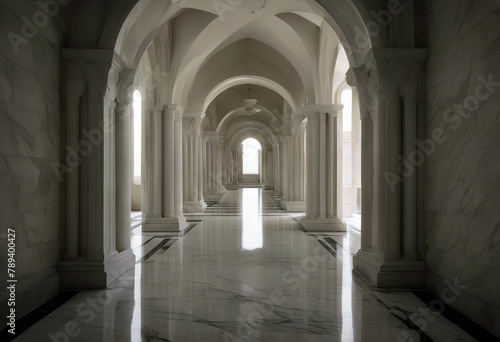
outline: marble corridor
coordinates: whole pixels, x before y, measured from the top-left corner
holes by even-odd
[[[228,192],[218,204],[207,209],[205,213],[187,217],[190,226],[183,236],[141,232],[141,214],[132,214],[132,243],[137,262],[135,267],[120,278],[106,290],[77,292],[74,296],[22,334],[14,341],[163,341],[180,342],[203,341],[438,341],[477,341],[473,337],[443,316],[430,311],[425,303],[413,292],[385,291],[375,290],[352,272],[352,257],[359,248],[359,232],[351,228],[347,233],[306,233],[300,229],[296,218],[282,210],[267,191],[260,189],[241,189]]]

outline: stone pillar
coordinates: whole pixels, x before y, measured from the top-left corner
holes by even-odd
[[[244,183],[243,176],[243,147],[241,144],[238,146],[237,155],[237,159],[238,163],[237,174],[238,183],[242,184]]]
[[[280,136],[280,154],[282,182],[281,188],[282,192],[281,194],[282,198],[282,202],[284,201],[288,201],[289,193],[289,187],[290,171],[291,173],[289,162],[290,153],[289,148],[290,136]]]
[[[66,173],[65,178],[66,212],[66,234],[65,253],[64,260],[70,260],[77,259],[80,255],[80,165],[74,165],[72,172]],[[78,146],[80,142],[80,109],[81,97],[84,90],[82,85],[81,89],[77,94],[76,89],[70,89],[66,101],[66,143],[69,148],[79,153]],[[67,67],[67,81],[77,82],[77,79],[74,80]]]
[[[116,167],[116,246],[117,252],[131,248],[131,162],[130,153],[131,139],[130,135],[131,129],[130,125],[131,113],[131,102],[127,101],[118,104],[116,109],[115,132],[116,159],[115,163]]]
[[[144,183],[144,187],[146,190],[148,200],[147,205],[144,209],[146,216],[146,220],[153,218],[157,219],[162,218],[162,186],[158,186],[162,184],[162,127],[162,107],[158,106],[153,106],[150,110],[146,122],[146,138],[147,140],[145,157],[146,163],[146,168],[145,168],[147,176]]]
[[[66,117],[66,143],[77,155],[69,154],[62,159],[71,169],[64,174],[66,185],[66,215],[63,258],[56,266],[59,274],[60,289],[105,288],[135,265],[135,257],[130,247],[130,221],[131,201],[129,189],[131,181],[130,177],[129,148],[127,142],[130,138],[126,128],[130,123],[130,113],[127,107],[132,94],[132,83],[136,70],[125,69],[123,65],[113,60],[113,51],[61,49],[63,107],[60,109]],[[124,174],[114,166],[118,163],[124,165]],[[116,100],[120,106],[116,111]],[[128,215],[128,224],[125,215],[126,211]],[[121,197],[115,196],[115,190]]]
[[[269,148],[266,152],[266,179],[267,187],[273,190],[274,190],[274,161],[273,150]]]
[[[239,185],[237,177],[237,170],[238,166],[237,157],[237,151],[231,150],[231,146],[227,145],[227,180],[225,187],[227,190],[231,190],[238,189]]]
[[[184,212],[203,212],[207,206],[203,197],[203,190],[201,196],[199,193],[200,187],[198,183],[203,175],[202,167],[200,161],[201,146],[200,142],[201,136],[201,124],[205,116],[205,113],[184,113],[183,120],[183,148],[184,146],[183,159],[184,168],[183,175],[183,199],[184,197],[183,208]]]
[[[196,162],[198,166],[198,174],[197,172],[198,182],[196,183],[197,189],[197,200],[200,204],[206,208],[206,204],[204,198],[204,176],[206,172],[205,163],[204,165],[205,145],[202,136],[201,126],[200,125],[199,130],[196,134],[195,139],[197,148],[195,154]]]
[[[274,143],[272,144],[273,150],[273,154],[274,160],[273,158],[274,190],[274,195],[279,197],[282,194],[281,189],[281,176],[282,176],[280,164],[280,150],[279,143]]]
[[[223,141],[217,132],[204,132],[204,136],[207,146],[207,156],[206,154],[207,162],[207,185],[204,192],[205,199],[212,202],[218,202],[227,191],[222,182],[222,147]]]
[[[361,117],[359,101],[358,91],[355,86],[352,90],[353,97],[352,95],[352,182],[356,196],[356,211],[361,211],[360,198],[357,196],[360,196],[361,178],[361,163],[360,165],[361,157]]]
[[[264,164],[263,157],[263,153],[262,149],[258,151],[258,167],[259,177],[258,181],[261,185],[263,182],[264,177],[263,172],[264,168],[263,162]]]
[[[408,261],[418,261],[417,242],[417,195],[418,185],[417,178],[418,170],[406,177],[402,187],[402,222],[404,229],[402,233],[403,245],[402,251],[404,259]],[[413,152],[418,150],[415,143],[417,140],[417,104],[416,99],[411,96],[406,99],[404,104],[403,123],[404,136],[402,142],[402,148],[403,156],[410,156]]]
[[[163,162],[163,170],[160,183],[152,183],[148,187],[156,187],[162,189],[162,199],[161,216],[157,213],[148,213],[146,221],[143,225],[143,231],[150,232],[176,232],[181,231],[187,227],[186,219],[183,214],[182,191],[182,166],[183,161],[182,154],[183,150],[182,139],[182,123],[183,109],[177,105],[171,105],[169,106],[164,106],[162,120],[163,143],[161,143],[162,135],[155,135],[156,145],[162,146],[161,158]]]
[[[306,207],[306,215],[300,221],[301,225],[308,231],[346,231],[346,225],[338,218],[337,211],[337,113],[342,110],[342,106],[328,105],[313,105],[306,107],[307,115],[307,138],[308,154],[307,187],[308,191],[307,196],[308,205]]]
[[[288,181],[288,187],[289,189],[287,199],[283,198],[281,204],[284,209],[290,212],[306,212],[305,194],[305,190],[304,186],[305,182],[305,176],[304,172],[305,164],[304,138],[305,132],[305,123],[302,123],[303,117],[302,115],[292,115],[292,135],[288,147],[288,156],[289,160],[287,168],[290,170]]]
[[[361,249],[354,258],[354,270],[364,276],[378,287],[426,288],[426,274],[425,255],[419,253],[418,241],[425,233],[417,228],[418,187],[418,173],[406,174],[402,160],[418,150],[415,142],[417,135],[417,118],[418,94],[423,94],[421,79],[423,71],[422,61],[425,61],[427,52],[422,49],[373,49],[367,56],[366,66],[349,70],[347,77],[348,83],[358,89],[362,121],[361,129],[362,151],[362,239]]]

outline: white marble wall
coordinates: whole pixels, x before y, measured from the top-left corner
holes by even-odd
[[[19,316],[52,297],[58,291],[59,285],[57,273],[54,266],[59,259],[60,182],[52,167],[53,163],[59,161],[60,150],[59,83],[59,48],[61,35],[51,21],[39,28],[37,34],[21,43],[16,52],[9,41],[8,34],[12,32],[22,37],[23,17],[31,18],[42,9],[35,2],[17,1],[0,1],[0,214],[0,274],[6,275],[7,262],[6,257],[7,247],[6,238],[7,228],[16,229],[16,276],[18,280],[16,296],[17,300],[16,313]],[[0,307],[6,308],[7,293],[3,285],[0,291]],[[0,320],[0,327],[4,327],[6,318],[3,314]]]
[[[500,2],[491,0],[438,0],[428,2],[429,58],[426,83],[427,95],[426,134],[429,138],[436,129],[444,129],[448,138],[445,142],[437,145],[436,151],[428,155],[425,169],[426,183],[425,194],[427,261],[429,269],[428,286],[438,296],[443,280],[456,281],[467,288],[450,304],[500,337],[500,295],[498,288],[500,280],[500,82],[477,88],[490,78],[495,82],[500,81]],[[465,100],[470,113],[461,117],[455,106],[463,105]],[[474,108],[477,104],[479,100],[479,109]]]

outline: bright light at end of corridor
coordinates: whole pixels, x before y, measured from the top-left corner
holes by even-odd
[[[242,242],[242,249],[251,251],[252,250],[258,249],[263,247],[263,226],[262,217],[260,213],[262,205],[262,195],[259,189],[242,189],[242,213],[243,211],[242,219],[243,223]]]

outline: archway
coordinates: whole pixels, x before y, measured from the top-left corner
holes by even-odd
[[[210,73],[200,75],[196,72],[203,69],[214,55],[248,35],[244,27],[254,19],[241,9],[234,9],[243,20],[232,20],[233,30],[217,20],[219,14],[207,3],[191,0],[170,3],[158,0],[124,0],[110,10],[102,36],[98,37],[99,54],[88,53],[78,46],[72,51],[63,51],[63,59],[67,66],[67,83],[77,89],[89,103],[91,108],[75,106],[75,98],[65,99],[74,115],[88,116],[89,129],[95,128],[105,119],[130,115],[131,92],[138,65],[146,53],[154,68],[148,99],[147,125],[152,133],[148,160],[155,168],[147,173],[150,183],[146,200],[153,230],[166,225],[178,231],[187,226],[182,214],[182,177],[183,149],[195,151],[198,142],[196,132],[186,145],[184,128],[197,132],[198,122],[204,118],[203,104],[215,86],[210,86]],[[377,27],[377,34],[372,34],[374,21],[370,16],[373,4],[367,5],[360,1],[339,0],[335,2],[326,1],[274,2],[263,10],[263,24],[255,22],[252,27],[258,33],[256,39],[269,46],[276,45],[274,63],[260,64],[258,50],[238,65],[217,65],[227,71],[227,78],[244,76],[241,65],[248,65],[257,70],[264,66],[283,85],[290,74],[301,83],[290,93],[297,97],[294,102],[301,105],[299,113],[290,113],[290,122],[275,152],[281,156],[296,149],[296,138],[291,140],[306,115],[314,120],[314,130],[324,128],[325,117],[329,125],[328,131],[319,137],[324,141],[326,137],[332,140],[338,108],[332,107],[331,76],[332,68],[330,48],[339,42],[344,46],[350,67],[350,83],[356,86],[364,99],[362,111],[371,113],[376,119],[364,136],[373,138],[366,145],[376,151],[363,169],[372,176],[363,177],[370,192],[362,198],[376,199],[367,223],[374,231],[365,242],[367,251],[376,250],[389,251],[396,261],[401,260],[399,226],[401,209],[400,192],[389,192],[385,187],[384,172],[398,172],[397,146],[399,124],[386,119],[388,110],[399,111],[397,92],[408,88],[399,87],[399,79],[388,84],[379,84],[379,79],[388,80],[388,73],[402,75],[406,73],[406,64],[387,61],[406,59],[415,61],[425,54],[402,50],[403,55],[384,49],[387,45],[387,26]],[[125,126],[117,119],[117,136],[106,136],[104,148],[92,157],[92,163],[99,166],[98,170],[85,171],[84,177],[94,182],[99,190],[88,194],[89,198],[83,205],[92,205],[91,210],[83,210],[92,219],[82,218],[82,230],[97,234],[102,243],[95,244],[103,250],[90,254],[101,257],[128,250],[130,246],[115,242],[127,240],[124,209],[130,210],[130,175],[125,173],[108,158],[128,145]],[[270,35],[267,28],[273,20],[279,20],[279,32],[286,32],[301,48],[300,57],[294,54],[278,35]],[[185,42],[172,54],[173,35],[187,23],[197,24]],[[328,180],[329,189],[317,183],[318,203],[328,197],[328,211],[335,206],[333,180]],[[301,39],[301,33],[294,28],[297,21],[306,25],[305,32],[325,32],[318,40]],[[219,165],[224,142],[219,140],[216,120],[212,129],[214,143],[221,145],[215,152]],[[67,205],[73,209],[78,207],[80,198],[75,175],[69,183],[75,191],[74,201]],[[319,168],[308,176],[319,180],[325,169],[324,156],[317,158]],[[310,54],[316,48],[307,44],[319,40],[328,51],[319,50],[318,57]],[[78,237],[79,222],[69,225],[70,218],[67,225],[69,236]],[[332,162],[336,156],[330,145],[327,160]],[[154,165],[155,156],[171,158]],[[316,213],[315,219],[330,218],[323,213]],[[91,23],[83,13],[79,23]],[[285,66],[279,56],[291,56]],[[324,142],[307,146],[320,150]],[[75,239],[70,241],[73,248],[79,248]],[[85,92],[85,86],[93,90],[89,96]],[[316,75],[318,70],[325,71],[326,76]],[[394,133],[384,140],[386,130]],[[79,82],[78,75],[85,75],[85,81]],[[193,152],[193,165],[197,163],[196,152]],[[102,184],[116,184],[116,188],[106,187]],[[329,171],[335,167],[332,163],[326,166]],[[290,179],[285,179],[282,184],[291,184]],[[287,164],[288,160],[280,158],[280,163]],[[393,217],[389,215],[391,211],[399,213]],[[316,113],[323,118],[316,121]],[[82,64],[87,72],[81,73]],[[330,229],[328,221],[324,229]],[[387,94],[380,98],[376,94]]]
[[[242,143],[242,149],[243,171],[243,179],[244,183],[255,183],[259,184],[262,183],[262,147],[259,141],[253,138],[246,138]]]

